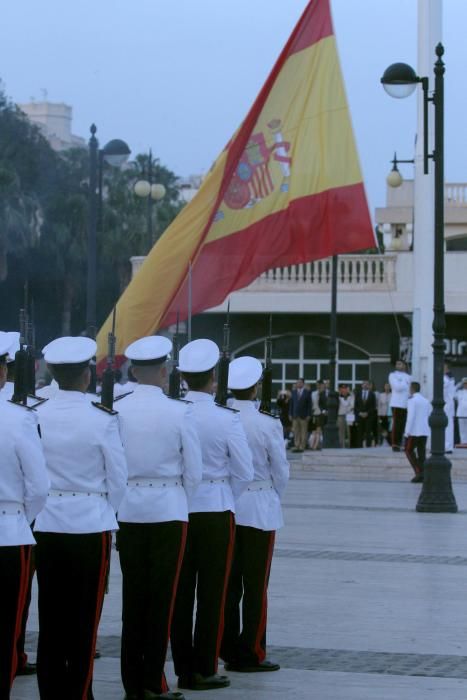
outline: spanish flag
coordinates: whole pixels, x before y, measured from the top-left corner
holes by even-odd
[[[180,213],[153,248],[117,304],[117,354],[121,354],[129,343],[174,323],[178,313],[181,320],[188,316],[188,275],[191,264],[192,308],[193,314],[218,305],[233,291],[245,287],[267,269],[320,259],[335,254],[352,252],[374,246],[375,241],[363,184],[339,62],[328,0],[311,0],[244,121],[213,165],[196,196]],[[104,357],[110,316],[98,334],[99,358]]]

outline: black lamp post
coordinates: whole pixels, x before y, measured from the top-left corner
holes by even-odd
[[[91,136],[89,143],[89,201],[88,224],[87,267],[86,321],[86,335],[91,338],[96,338],[96,299],[97,277],[97,231],[102,229],[102,207],[103,173],[104,161],[115,167],[121,166],[128,158],[131,152],[127,144],[118,138],[108,142],[103,149],[98,149],[98,141],[95,135],[97,128],[93,123],[90,128]]]
[[[339,404],[339,396],[336,390],[336,366],[337,344],[337,285],[338,263],[338,255],[333,255],[332,260],[331,285],[331,306],[330,327],[329,350],[329,390],[327,400],[327,420],[323,430],[323,448],[340,448],[337,419]]]
[[[445,432],[448,422],[444,410],[443,384],[444,364],[445,311],[444,300],[444,75],[445,69],[442,57],[445,51],[441,43],[436,48],[437,59],[434,66],[435,82],[433,95],[428,97],[428,77],[419,78],[410,66],[400,63],[391,65],[385,72],[381,80],[386,91],[393,97],[407,97],[415,90],[417,83],[421,83],[424,95],[424,174],[428,174],[428,159],[432,158],[434,162],[434,212],[435,222],[434,239],[434,282],[433,359],[434,371],[432,411],[430,418],[431,436],[431,455],[425,463],[423,487],[416,508],[420,512],[457,512],[457,506],[452,488],[451,477],[451,464],[445,455]],[[435,111],[434,136],[434,153],[428,154],[428,102],[433,102]]]

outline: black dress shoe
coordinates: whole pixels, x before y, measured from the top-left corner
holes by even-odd
[[[230,681],[227,676],[223,676],[216,674],[209,676],[204,676],[198,673],[194,673],[189,676],[180,676],[178,682],[178,687],[183,689],[196,690],[198,691],[214,689],[218,689],[230,686]]]
[[[94,654],[94,659],[98,659],[101,658],[101,653],[99,649],[97,648],[96,647]]]
[[[400,452],[401,450],[402,449],[398,446],[392,446],[392,451],[395,452]]]
[[[16,675],[17,676],[26,676],[35,675],[37,672],[37,668],[35,663],[26,662],[22,667],[17,670]]]
[[[279,664],[265,659],[265,660],[256,664],[252,664],[230,663],[225,664],[225,670],[242,673],[247,673],[270,672],[277,671],[281,668]]]
[[[411,483],[419,483],[423,482],[424,479],[423,474],[418,474],[411,479]]]

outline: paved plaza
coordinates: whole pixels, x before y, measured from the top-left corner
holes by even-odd
[[[454,474],[461,474],[453,483],[459,514],[419,514],[414,511],[421,485],[409,484],[410,470],[404,473],[401,462],[393,474],[386,468],[385,478],[372,478],[360,468],[326,472],[326,463],[313,471],[313,453],[293,462],[292,478],[285,499],[286,526],[278,535],[270,582],[269,633],[269,655],[283,666],[278,673],[250,675],[230,673],[232,684],[229,689],[199,693],[185,691],[186,697],[203,700],[221,696],[225,700],[303,698],[313,700],[465,700],[467,696],[467,482],[462,479],[462,472],[467,476],[467,449],[456,453]],[[120,580],[118,558],[115,553],[100,629],[99,644],[103,657],[95,662],[94,689],[95,700],[118,699],[124,697],[119,674]],[[14,700],[35,700],[38,696],[35,678],[18,678],[11,693]],[[32,652],[37,640],[36,594],[34,590],[27,644]],[[168,679],[176,690],[172,664],[168,663]],[[372,459],[368,452],[361,459]],[[374,456],[383,454],[375,449]]]

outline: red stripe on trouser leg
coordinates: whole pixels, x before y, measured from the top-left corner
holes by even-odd
[[[94,626],[91,650],[89,661],[89,669],[85,685],[83,691],[82,700],[87,700],[90,686],[92,680],[97,634],[102,609],[109,563],[110,559],[111,539],[111,534],[108,532],[102,532],[101,547],[101,561],[98,582],[95,616]]]
[[[20,582],[17,601],[16,619],[15,623],[14,636],[12,648],[12,662],[10,674],[10,687],[12,686],[16,673],[18,659],[17,654],[17,642],[21,632],[22,619],[29,581],[29,564],[31,549],[31,545],[22,545],[19,550],[20,558],[20,571],[19,582]]]
[[[216,647],[216,673],[217,671],[217,660],[219,656],[220,650],[224,629],[224,620],[226,596],[232,562],[235,537],[235,523],[233,514],[230,512],[230,534],[227,554],[225,575],[222,598]]]
[[[174,607],[175,603],[178,584],[185,549],[186,543],[188,523],[182,523],[182,537],[180,546],[180,550],[176,573],[173,585],[173,589],[168,619],[167,636],[167,645],[169,640]],[[169,691],[169,687],[166,678],[165,673],[163,670],[161,681],[161,692],[164,693]]]
[[[265,574],[263,586],[263,591],[262,612],[255,642],[255,651],[259,662],[265,661],[266,653],[262,644],[265,634],[267,622],[267,607],[268,603],[267,598],[267,592],[272,559],[275,540],[275,532],[272,532],[270,536],[267,564],[265,570]]]

